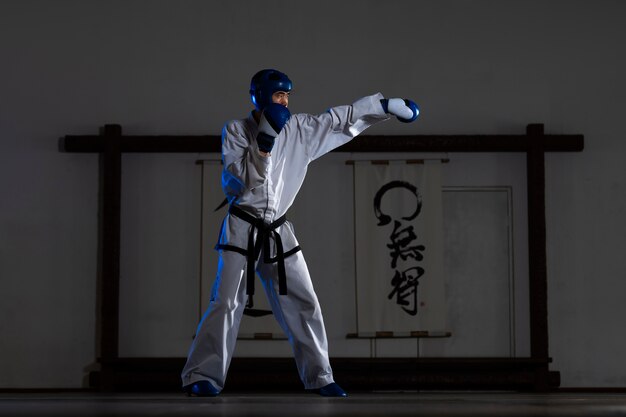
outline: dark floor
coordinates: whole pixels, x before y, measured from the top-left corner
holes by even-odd
[[[567,394],[563,393],[541,394],[469,392],[430,392],[426,393],[404,392],[384,393],[353,393],[346,399],[323,398],[313,394],[251,394],[227,393],[215,398],[188,398],[179,394],[105,394],[83,393],[51,394],[0,394],[0,416],[62,416],[66,417],[151,416],[293,416],[297,417],[316,416],[476,416],[582,416],[587,417],[626,416],[626,394]]]

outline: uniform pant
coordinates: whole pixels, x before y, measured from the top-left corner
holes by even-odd
[[[262,252],[257,263],[257,272],[260,277],[274,315],[291,343],[300,377],[306,389],[316,389],[333,382],[332,370],[329,363],[327,341],[321,310],[301,251],[285,259],[288,295],[278,295],[277,264],[264,264]],[[206,380],[220,390],[224,388],[227,373],[235,346],[240,323],[247,299],[246,290],[246,257],[236,252],[228,251],[220,251],[217,276],[212,291],[210,303],[197,329],[195,338],[189,352],[187,362],[181,373],[183,386],[199,381]]]

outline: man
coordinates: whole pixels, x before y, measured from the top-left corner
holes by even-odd
[[[223,388],[236,340],[240,322],[246,303],[251,307],[256,271],[259,275],[274,315],[291,343],[300,377],[305,388],[324,396],[345,397],[346,393],[334,381],[328,357],[327,339],[321,311],[304,258],[290,224],[285,216],[304,180],[309,163],[352,139],[368,127],[389,118],[388,113],[396,115],[401,121],[410,122],[416,119],[418,110],[414,102],[401,99],[384,99],[380,93],[363,98],[351,105],[335,107],[320,115],[297,114],[292,116],[287,109],[292,83],[285,74],[273,69],[258,71],[252,79],[250,93],[255,108],[247,119],[231,121],[226,124],[222,133],[223,172],[222,185],[229,204],[229,213],[224,220],[216,249],[220,252],[218,270],[209,306],[199,325],[182,374],[183,389],[191,396],[216,396]]]

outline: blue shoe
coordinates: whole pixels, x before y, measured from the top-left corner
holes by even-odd
[[[187,394],[188,396],[207,397],[213,397],[219,395],[220,391],[216,388],[208,381],[199,381],[185,386],[184,385],[183,389]]]
[[[327,397],[347,397],[347,393],[337,384],[333,382],[323,387],[318,390],[319,395]]]

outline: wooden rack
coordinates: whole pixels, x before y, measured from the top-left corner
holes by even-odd
[[[335,372],[342,375],[342,384],[348,389],[507,389],[545,391],[559,386],[559,372],[549,369],[547,302],[546,237],[545,210],[545,152],[578,152],[584,149],[584,135],[545,135],[543,124],[529,124],[524,135],[426,135],[404,136],[362,136],[333,151],[336,152],[524,152],[527,160],[530,334],[531,356],[526,358],[343,358],[330,359]],[[107,124],[101,130],[100,135],[82,136],[67,135],[60,141],[61,152],[100,153],[99,281],[98,300],[100,307],[98,319],[99,357],[100,370],[90,374],[91,385],[103,391],[142,390],[175,390],[180,388],[180,374],[185,358],[120,358],[118,350],[119,334],[120,220],[122,176],[121,163],[123,153],[202,153],[221,152],[221,137],[214,136],[123,136],[121,125]],[[292,358],[234,358],[229,373],[229,390],[270,387],[283,390],[302,388]]]

